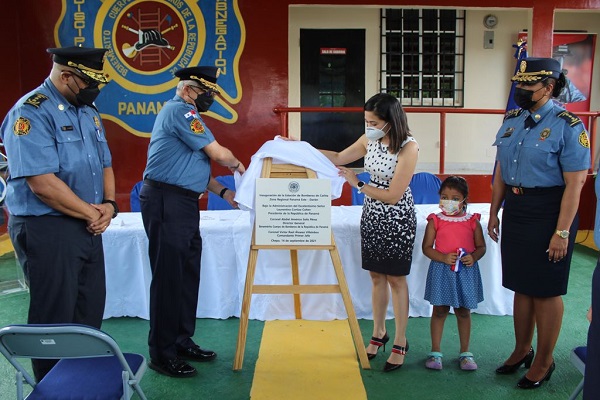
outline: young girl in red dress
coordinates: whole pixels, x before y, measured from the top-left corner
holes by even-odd
[[[426,368],[442,370],[442,355],[440,345],[445,321],[452,306],[456,315],[460,342],[459,366],[463,370],[472,371],[478,368],[469,347],[471,324],[471,309],[477,308],[477,304],[483,300],[483,290],[478,261],[487,252],[478,213],[472,214],[467,213],[468,184],[463,177],[450,176],[443,181],[439,191],[441,212],[429,215],[422,246],[423,253],[431,260],[426,282],[425,297],[433,306],[430,328],[431,332],[432,346],[426,362]]]

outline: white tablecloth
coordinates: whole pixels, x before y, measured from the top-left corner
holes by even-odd
[[[223,319],[240,315],[251,237],[250,214],[244,211],[231,210],[227,211],[201,211],[200,229],[203,243],[200,290],[196,317]],[[149,290],[151,275],[147,250],[148,245],[140,213],[120,213],[103,236],[105,254],[107,297],[104,318],[127,316],[149,318]],[[371,282],[368,272],[362,269],[360,262],[360,234],[359,225],[362,208],[358,206],[332,207],[332,227],[357,317],[371,319]],[[512,315],[512,293],[501,286],[500,246],[486,237],[487,252],[479,262],[484,288],[484,300],[474,312],[495,315]],[[429,259],[422,254],[421,245],[428,214],[438,210],[437,205],[417,205],[418,225],[411,272],[408,278],[410,305],[410,316],[431,316],[431,305],[423,299]],[[290,250],[259,250],[255,280],[255,284],[291,284]],[[333,284],[337,282],[328,251],[299,250],[300,283],[308,284]],[[340,294],[303,294],[302,299],[303,319],[327,320],[348,318]],[[293,295],[256,295],[252,297],[250,318],[259,320],[294,319]],[[489,214],[489,204],[469,204],[469,211],[482,213],[481,223],[485,233]],[[393,317],[391,304],[387,316]]]

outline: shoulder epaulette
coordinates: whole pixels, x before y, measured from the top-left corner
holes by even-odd
[[[557,114],[558,117],[563,119],[567,121],[567,122],[571,127],[579,124],[582,123],[581,119],[576,115],[567,110],[564,110]]]
[[[519,108],[515,108],[517,109],[512,109],[507,111],[505,114],[504,120],[509,119],[519,116],[523,111],[523,109]]]
[[[41,104],[42,103],[47,100],[48,100],[48,96],[39,93],[35,93],[27,99],[24,103],[35,107],[35,108],[39,108]]]

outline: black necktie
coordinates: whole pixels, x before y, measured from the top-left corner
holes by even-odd
[[[531,116],[528,116],[524,122],[524,125],[526,129],[535,127],[536,125],[535,121],[534,120]]]

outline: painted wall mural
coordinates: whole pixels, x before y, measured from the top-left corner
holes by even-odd
[[[87,47],[103,47],[107,49],[104,67],[110,81],[101,91],[96,103],[104,119],[111,120],[136,136],[149,137],[156,116],[165,102],[174,96],[174,89],[178,81],[173,75],[175,71],[189,66],[210,65],[221,68],[218,84],[223,91],[206,115],[229,124],[235,123],[239,117],[234,106],[242,99],[242,86],[239,76],[239,61],[245,44],[245,28],[238,5],[238,0],[122,0],[112,1],[90,0],[63,0],[61,15],[55,27],[55,39],[57,47],[80,45]]]

